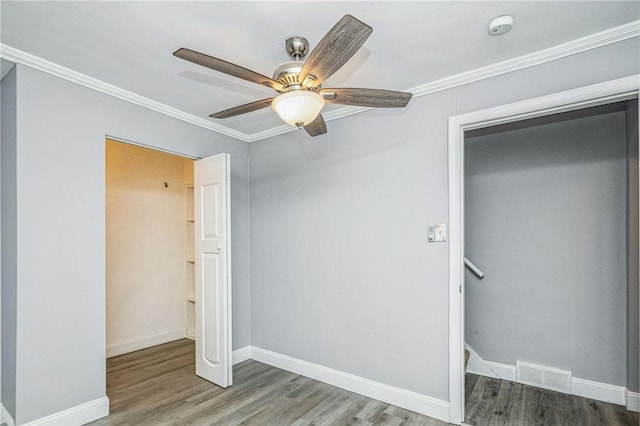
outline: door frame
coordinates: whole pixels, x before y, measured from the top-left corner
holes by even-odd
[[[455,424],[461,424],[464,417],[464,328],[465,320],[464,245],[464,132],[486,127],[503,124],[636,98],[640,90],[640,74],[626,77],[508,104],[449,117],[448,125],[449,229],[449,422]]]

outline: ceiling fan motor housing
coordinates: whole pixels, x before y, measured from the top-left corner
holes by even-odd
[[[306,56],[309,50],[309,43],[306,38],[299,36],[294,36],[286,39],[285,44],[286,51],[290,58],[295,61],[302,61]]]
[[[298,76],[304,64],[303,60],[306,56],[309,50],[309,42],[303,37],[296,36],[286,39],[285,44],[285,48],[288,55],[293,61],[286,62],[277,67],[273,75],[273,79],[283,84],[287,90],[299,89],[301,85]]]
[[[299,61],[290,61],[282,64],[276,68],[273,74],[273,79],[282,83],[285,87],[294,88],[298,87],[302,84],[299,80],[298,76],[305,62]]]

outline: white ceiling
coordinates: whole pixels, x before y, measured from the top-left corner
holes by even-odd
[[[202,118],[214,112],[272,96],[276,93],[270,89],[222,74],[173,57],[172,51],[185,47],[221,58],[269,76],[278,65],[288,59],[284,51],[284,40],[291,35],[302,35],[310,41],[312,48],[340,17],[348,12],[373,27],[374,31],[361,50],[339,71],[324,83],[324,87],[367,87],[404,90],[441,78],[540,50],[639,19],[640,2],[592,1],[557,2],[367,2],[265,2],[44,2],[2,1],[0,42],[4,44]],[[216,122],[247,135],[283,125],[275,113],[270,108]],[[514,31],[499,37],[488,36],[486,27],[490,19],[502,14],[512,14],[515,19]]]

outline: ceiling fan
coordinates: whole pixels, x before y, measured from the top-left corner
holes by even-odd
[[[316,136],[327,133],[326,124],[320,111],[326,103],[371,107],[401,108],[406,106],[412,97],[411,93],[378,89],[354,88],[322,88],[321,84],[341,67],[356,53],[373,31],[372,28],[350,15],[345,15],[331,29],[308,56],[309,44],[304,37],[292,37],[286,40],[286,50],[292,60],[279,66],[270,78],[232,63],[185,48],[178,49],[173,55],[180,58],[244,80],[270,87],[279,93],[277,96],[242,105],[212,114],[212,118],[223,119],[258,110],[270,105],[283,120],[289,124],[306,130],[309,135]]]

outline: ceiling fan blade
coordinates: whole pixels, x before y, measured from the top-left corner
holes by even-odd
[[[344,15],[322,39],[313,50],[308,57],[299,75],[299,80],[309,87],[315,87],[319,85],[347,62],[365,42],[374,29],[350,15]]]
[[[215,113],[210,115],[211,118],[223,119],[235,116],[254,111],[270,106],[274,98],[270,98],[246,104]]]
[[[312,137],[321,135],[327,133],[326,123],[320,112],[315,120],[303,127],[308,133]]]
[[[412,97],[412,93],[387,90],[377,89],[355,88],[328,88],[320,90],[320,94],[325,98],[325,102],[329,103],[351,105],[367,107],[392,108],[401,108],[406,106]]]
[[[226,61],[201,53],[185,48],[181,48],[172,54],[177,57],[209,68],[226,74],[252,82],[257,84],[264,85],[278,91],[284,88],[282,84],[270,78],[250,70]]]

